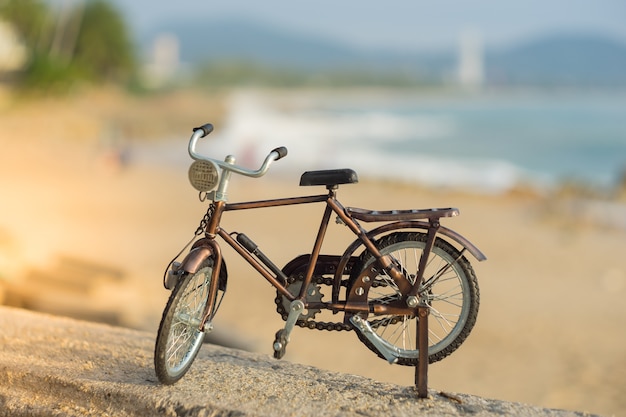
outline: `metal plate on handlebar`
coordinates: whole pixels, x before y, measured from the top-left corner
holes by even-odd
[[[207,192],[213,190],[218,185],[220,178],[220,171],[216,164],[212,162],[204,160],[196,160],[190,166],[188,174],[191,185],[197,190],[203,192]]]

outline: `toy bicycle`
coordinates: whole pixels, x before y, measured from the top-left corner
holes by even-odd
[[[213,329],[213,322],[227,287],[228,276],[218,237],[228,244],[277,290],[276,309],[286,323],[277,333],[273,344],[274,358],[282,359],[295,326],[318,330],[355,331],[361,342],[380,357],[391,363],[418,367],[419,346],[427,346],[428,363],[439,361],[454,352],[468,336],[476,321],[479,305],[479,289],[474,270],[465,256],[467,251],[479,261],[486,259],[482,252],[465,238],[440,224],[441,218],[458,216],[459,212],[456,208],[443,208],[377,211],[343,206],[336,197],[339,185],[358,183],[357,173],[350,169],[307,171],[300,178],[300,186],[325,186],[327,194],[233,203],[228,202],[227,193],[232,173],[258,178],[267,172],[271,164],[287,155],[287,148],[279,147],[270,152],[258,170],[251,170],[235,164],[235,157],[229,154],[223,162],[196,153],[197,142],[213,130],[211,123],[194,129],[188,147],[192,162],[189,172],[190,182],[210,204],[183,260],[170,262],[164,277],[164,285],[171,293],[161,319],[156,341],[154,363],[159,382],[172,385],[186,374],[203,343],[205,334]],[[228,233],[219,223],[226,212],[324,202],[325,208],[311,253],[297,256],[282,268],[277,267],[246,234],[238,232]],[[333,212],[338,223],[345,226],[355,235],[355,239],[341,255],[321,254],[322,245]],[[426,340],[418,345],[419,307],[427,305],[431,322]],[[362,223],[383,223],[367,231]],[[322,312],[329,317],[338,317],[333,321],[318,320]]]

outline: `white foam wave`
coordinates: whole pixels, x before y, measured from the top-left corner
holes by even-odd
[[[361,178],[385,179],[447,187],[469,187],[476,190],[501,191],[513,186],[523,177],[519,169],[506,161],[441,158],[400,152],[395,148],[385,151],[385,146],[404,140],[435,140],[446,136],[455,126],[446,119],[424,116],[404,116],[378,111],[353,113],[321,111],[314,107],[296,107],[278,103],[260,94],[239,92],[232,97],[230,112],[225,126],[218,127],[210,139],[199,144],[200,152],[219,159],[228,154],[236,155],[238,163],[254,169],[271,149],[278,146],[286,146],[289,150],[289,156],[274,166],[271,170],[296,175],[306,170],[341,168],[347,167],[355,169]]]

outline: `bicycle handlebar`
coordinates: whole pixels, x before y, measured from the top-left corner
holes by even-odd
[[[212,132],[214,128],[212,124],[208,123],[204,125],[199,127],[194,128],[193,131],[194,133],[199,130],[201,130],[203,134],[202,134],[201,138],[205,137],[206,136]]]
[[[287,148],[283,146],[273,149],[267,156],[258,170],[252,170],[224,161],[218,160],[201,155],[196,152],[196,146],[199,139],[205,137],[213,131],[213,125],[209,123],[193,129],[193,133],[190,139],[188,150],[190,156],[195,160],[203,160],[212,162],[225,170],[231,171],[249,177],[259,177],[264,175],[273,161],[276,161],[284,157],[288,154]]]

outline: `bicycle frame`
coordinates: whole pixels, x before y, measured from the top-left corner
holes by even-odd
[[[182,265],[182,269],[192,274],[203,260],[210,256],[215,257],[211,286],[200,327],[201,331],[214,312],[211,300],[215,300],[222,263],[222,251],[215,237],[220,237],[242,257],[274,287],[290,301],[301,300],[306,308],[324,309],[336,312],[342,311],[354,314],[361,312],[368,313],[370,309],[366,302],[360,302],[358,294],[348,294],[344,303],[339,301],[339,283],[353,252],[362,245],[378,260],[378,264],[390,275],[402,293],[407,295],[404,299],[385,305],[375,306],[373,314],[392,314],[413,315],[417,314],[418,295],[425,267],[437,234],[441,232],[459,242],[479,259],[484,259],[484,255],[468,241],[449,229],[443,228],[439,223],[439,218],[444,216],[448,209],[424,211],[424,217],[428,217],[428,222],[402,220],[403,217],[415,217],[414,211],[404,216],[400,213],[395,216],[399,221],[386,224],[368,232],[355,219],[349,212],[358,213],[367,221],[378,221],[377,217],[368,218],[373,212],[356,209],[347,209],[336,199],[336,190],[331,188],[327,194],[233,203],[218,200],[213,203],[214,210],[205,230],[205,238],[199,240]],[[310,255],[303,283],[298,294],[291,293],[287,287],[287,276],[255,247],[247,248],[219,225],[224,212],[305,204],[325,203],[325,208],[314,245]],[[333,212],[358,237],[340,258],[335,259],[335,275],[332,302],[306,302],[306,288],[311,284],[330,219]],[[389,256],[382,256],[373,242],[373,238],[378,234],[402,228],[417,229],[426,229],[428,234],[426,246],[420,260],[416,281],[412,284],[397,267]]]

